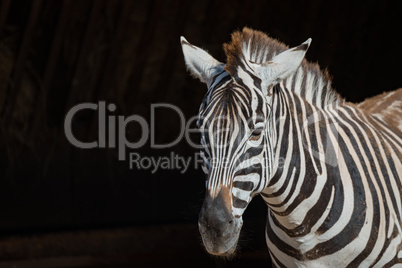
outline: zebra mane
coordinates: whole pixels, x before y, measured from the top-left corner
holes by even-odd
[[[263,63],[272,59],[277,54],[290,48],[286,45],[272,38],[268,37],[265,33],[245,27],[242,31],[233,32],[231,43],[224,44],[224,49],[227,59],[225,69],[231,76],[236,77],[237,69],[249,62],[259,63]],[[295,74],[285,80],[285,84],[295,85],[287,88],[298,94],[310,103],[314,104],[320,107],[324,107],[330,104],[337,103],[343,100],[338,93],[333,90],[331,86],[331,80],[327,70],[322,71],[317,63],[310,63],[303,59],[301,66]]]

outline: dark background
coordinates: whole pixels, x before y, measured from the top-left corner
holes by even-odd
[[[329,70],[335,89],[349,101],[356,102],[385,91],[393,90],[402,86],[401,69],[402,55],[400,34],[402,26],[402,1],[333,1],[317,0],[307,1],[197,1],[171,0],[167,1],[45,0],[20,1],[2,0],[0,6],[0,267],[96,267],[150,267],[166,263],[178,265],[231,267],[249,264],[270,264],[264,237],[265,206],[259,198],[253,201],[246,212],[241,251],[233,261],[222,261],[209,257],[202,248],[196,223],[204,192],[204,177],[201,170],[192,168],[183,174],[176,170],[160,170],[153,174],[148,170],[130,169],[128,161],[118,161],[116,148],[107,148],[83,150],[70,145],[64,134],[64,118],[69,109],[79,103],[105,101],[116,105],[116,111],[107,113],[113,116],[138,114],[149,122],[152,103],[170,103],[180,108],[187,118],[196,115],[206,87],[190,77],[185,69],[179,38],[183,34],[192,44],[205,48],[218,60],[225,61],[222,44],[229,41],[232,32],[246,26],[261,30],[293,47],[311,37],[313,41],[306,58]],[[180,120],[175,112],[166,109],[157,111],[155,124],[156,142],[161,143],[172,141],[179,134]],[[73,132],[82,141],[94,141],[98,135],[98,113],[87,110],[74,117]],[[194,157],[195,150],[184,140],[169,149],[152,149],[149,141],[140,149],[126,151],[139,153],[143,156],[169,156],[171,152],[181,156]],[[137,124],[129,124],[126,135],[129,140],[136,141],[142,134]],[[194,133],[192,139],[199,140]]]

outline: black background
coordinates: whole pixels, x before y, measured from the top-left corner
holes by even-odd
[[[155,266],[155,257],[160,255],[173,263],[184,264],[183,259],[194,265],[193,258],[199,264],[230,266],[247,262],[269,263],[264,240],[264,222],[267,210],[258,197],[253,201],[245,215],[244,249],[236,260],[222,263],[208,257],[201,247],[196,227],[197,217],[204,193],[204,177],[201,169],[192,168],[183,174],[178,170],[160,170],[153,174],[148,170],[129,169],[129,161],[117,161],[118,152],[115,148],[80,149],[71,145],[64,135],[64,118],[70,108],[83,102],[115,104],[117,108],[110,116],[140,115],[150,122],[151,104],[168,103],[178,106],[187,118],[196,115],[206,88],[186,72],[179,40],[182,34],[193,44],[206,49],[218,60],[225,62],[222,44],[229,41],[232,32],[246,26],[263,31],[290,46],[298,45],[309,37],[313,40],[306,57],[309,61],[318,62],[323,69],[327,68],[333,78],[333,86],[347,101],[358,102],[382,92],[396,89],[402,85],[401,70],[402,55],[400,34],[402,26],[402,5],[400,1],[249,1],[128,1],[88,1],[10,1],[2,0],[0,8],[0,222],[0,259],[8,261],[89,255],[101,260],[105,252],[119,252],[120,256],[137,256],[122,263]],[[180,122],[178,115],[170,109],[159,109],[156,114],[155,126],[156,140],[160,144],[171,141],[179,134]],[[92,141],[98,138],[98,114],[90,110],[78,113],[73,122],[73,132],[82,141]],[[172,147],[165,149],[152,149],[149,141],[140,149],[127,149],[128,153],[135,152],[147,157],[169,156],[171,152],[184,157],[194,157],[195,150],[184,140]],[[89,248],[73,251],[74,243],[88,239],[70,240],[56,236],[68,233],[79,238],[83,231],[89,232],[94,240],[122,233],[123,240],[104,240]],[[138,124],[130,124],[127,128],[126,138],[134,142],[142,135]],[[147,251],[137,250],[145,246],[141,243],[116,247],[119,242],[138,239],[139,234],[150,245]],[[42,250],[32,250],[33,244],[10,239],[31,239],[35,235]],[[115,267],[113,254],[108,260]],[[106,266],[104,261],[91,266]],[[192,140],[197,141],[199,136],[192,134]],[[46,238],[55,242],[45,243]],[[23,253],[23,247],[31,249]]]

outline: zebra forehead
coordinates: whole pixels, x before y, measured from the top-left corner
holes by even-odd
[[[210,116],[226,116],[230,117],[235,115],[242,111],[250,114],[249,108],[250,109],[251,100],[250,93],[244,92],[244,91],[232,86],[226,86],[226,87],[218,89],[212,92],[209,98],[209,102],[206,111]]]
[[[239,84],[233,79],[232,82],[228,83],[217,88],[212,89],[206,97],[210,102],[206,104],[212,106],[216,110],[229,107],[235,109],[234,111],[241,109],[247,111],[251,115],[252,110],[259,112],[258,110],[265,99],[261,91],[253,87],[249,87],[243,84]]]
[[[213,125],[219,128],[226,125],[229,129],[233,129],[235,125],[249,125],[250,128],[254,124],[259,122],[264,121],[263,114],[263,106],[261,101],[254,101],[245,98],[241,95],[236,97],[232,95],[231,96],[227,96],[217,99],[211,99],[211,102],[205,110],[201,114],[202,126],[207,127]]]

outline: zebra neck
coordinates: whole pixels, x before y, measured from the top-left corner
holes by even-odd
[[[272,108],[273,110],[273,119],[276,123],[275,131],[276,133],[276,143],[274,147],[274,166],[273,173],[267,187],[261,194],[274,217],[285,227],[290,229],[294,229],[300,226],[305,215],[303,213],[309,210],[313,203],[304,202],[302,209],[296,209],[302,202],[317,191],[322,190],[323,185],[316,186],[321,177],[327,176],[326,171],[328,169],[322,167],[320,156],[323,155],[331,160],[331,155],[325,155],[325,149],[318,140],[318,136],[326,136],[327,128],[325,123],[325,118],[328,114],[323,109],[312,104],[302,98],[296,93],[280,87],[278,91],[274,96]]]

